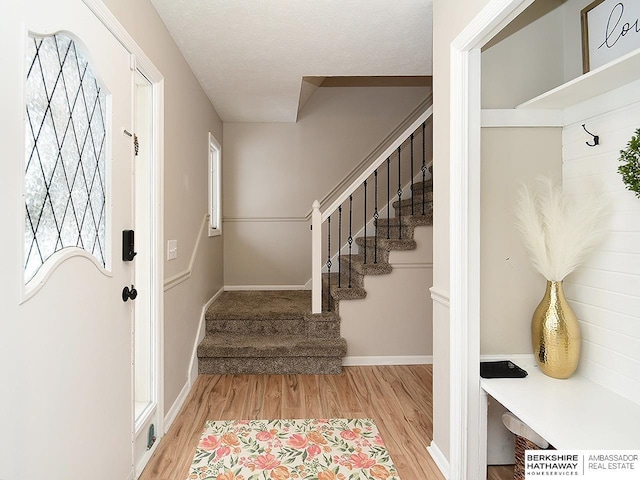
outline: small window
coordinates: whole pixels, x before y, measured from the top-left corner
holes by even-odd
[[[209,226],[209,236],[216,236],[222,234],[221,180],[221,147],[219,143],[211,133],[209,133],[209,144],[208,163],[209,173],[208,177],[209,189],[208,204]]]

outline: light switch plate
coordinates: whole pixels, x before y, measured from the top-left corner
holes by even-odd
[[[167,260],[172,260],[177,258],[177,250],[178,252],[177,240],[169,240],[167,246]]]

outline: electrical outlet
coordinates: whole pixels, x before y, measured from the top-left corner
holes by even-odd
[[[177,258],[178,248],[177,244],[177,240],[169,240],[167,246],[167,260],[172,260]]]

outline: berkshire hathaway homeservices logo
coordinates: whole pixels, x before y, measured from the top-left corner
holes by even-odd
[[[536,480],[542,478],[565,478],[570,477],[582,480],[636,480],[640,478],[640,451],[572,451],[560,450],[552,451],[526,450],[525,455],[525,480]]]

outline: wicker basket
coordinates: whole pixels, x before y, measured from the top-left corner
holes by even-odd
[[[524,437],[515,434],[515,450],[514,476],[514,480],[525,480],[525,450],[555,450],[555,448],[550,445],[547,449],[543,449],[530,440]]]

